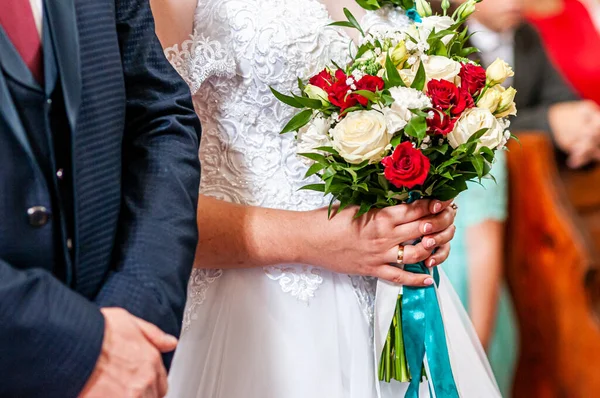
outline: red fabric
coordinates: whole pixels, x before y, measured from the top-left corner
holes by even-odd
[[[596,28],[586,7],[577,0],[564,0],[563,10],[555,15],[540,17],[533,15],[527,19],[537,28],[545,44],[547,51],[557,67],[583,98],[590,99],[600,104],[600,34]]]
[[[38,82],[43,83],[43,66],[42,59],[43,55],[40,37],[36,25],[29,0],[2,0],[2,4],[0,8],[0,24],[32,73]]]

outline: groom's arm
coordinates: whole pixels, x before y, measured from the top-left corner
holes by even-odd
[[[0,259],[0,397],[30,397],[41,396],[52,398],[77,397],[92,372],[101,350],[104,332],[104,318],[96,305],[69,289],[48,272],[42,269],[19,270]]]
[[[122,57],[127,97],[127,117],[123,143],[122,207],[114,259],[115,268],[95,301],[102,307],[118,306],[156,325],[166,332],[178,336],[186,295],[187,280],[190,274],[197,244],[196,212],[200,173],[198,154],[200,127],[187,86],[166,60],[154,31],[154,24],[148,0],[115,0],[117,27]]]

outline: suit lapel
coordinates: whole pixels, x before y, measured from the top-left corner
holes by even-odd
[[[4,120],[9,129],[14,135],[35,164],[36,160],[30,142],[20,118],[7,85],[4,74],[0,72],[0,118]],[[31,74],[27,75],[27,71],[23,70],[23,64],[18,53],[13,47],[0,25],[0,51],[3,55],[0,61],[0,68],[6,73],[14,77],[19,82],[22,77],[24,81],[27,85],[28,79],[32,79]]]
[[[45,2],[45,11],[49,22],[52,39],[59,71],[60,80],[63,92],[67,117],[73,137],[75,136],[77,123],[77,118],[81,102],[81,69],[79,47],[79,42],[74,0],[54,0]]]
[[[4,119],[9,129],[15,136],[33,163],[37,164],[37,162],[27,135],[16,108],[4,77],[2,73],[0,73],[0,118]]]

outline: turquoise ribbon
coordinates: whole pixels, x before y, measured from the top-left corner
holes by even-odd
[[[417,288],[404,286],[402,296],[402,327],[405,344],[405,351],[409,368],[412,378],[408,389],[404,398],[418,398],[421,379],[421,372],[426,355],[429,368],[430,393],[433,398],[432,387],[437,398],[459,398],[458,390],[453,375],[450,361],[442,315],[439,305],[436,291],[433,287],[425,288]],[[430,274],[424,263],[405,265],[406,271],[418,274]],[[440,282],[438,269],[434,269],[434,281],[437,287]]]
[[[411,8],[406,11],[406,16],[416,23],[418,23],[422,22],[422,19],[415,7]]]

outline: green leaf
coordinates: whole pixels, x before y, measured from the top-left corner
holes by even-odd
[[[467,57],[472,54],[480,52],[478,51],[480,50],[474,47],[473,47],[462,48],[459,55],[462,57]]]
[[[326,157],[324,155],[316,153],[299,153],[298,155],[312,160],[326,167],[330,164]]]
[[[305,107],[313,109],[322,109],[323,107],[323,103],[319,100],[311,99],[306,97],[294,96],[294,99],[299,103]]]
[[[397,134],[392,138],[391,142],[390,142],[393,147],[397,147],[401,142],[403,134]]]
[[[489,129],[490,128],[484,128],[479,130],[468,139],[467,143],[472,143],[479,140]]]
[[[404,87],[406,86],[399,73],[396,67],[390,57],[388,52],[386,59],[386,71],[387,83],[386,88],[396,87]]]
[[[327,26],[337,26],[342,27],[355,28],[355,27],[351,22],[347,21],[338,21],[336,22],[331,23]]]
[[[300,190],[310,190],[320,192],[325,192],[325,184],[310,184],[300,188]]]
[[[307,178],[319,172],[325,168],[325,165],[319,163],[315,163],[310,167],[306,173],[304,178]]]
[[[381,7],[378,0],[356,0],[357,3],[363,8],[367,10],[371,10],[371,11],[379,9]]]
[[[298,89],[299,87],[300,92],[304,92],[305,87],[306,87],[303,81],[298,76],[297,80],[298,84]]]
[[[344,168],[343,170],[347,172],[352,176],[353,182],[356,182],[358,178],[356,171],[355,171],[351,168]]]
[[[426,77],[426,73],[425,71],[423,62],[420,62],[420,64],[417,73],[413,82],[410,87],[420,91],[424,89]]]
[[[450,174],[451,173],[447,171],[440,175],[443,177],[450,180],[453,180],[453,176]]]
[[[379,96],[374,92],[366,90],[356,90],[358,91],[354,91],[354,93],[362,96],[374,103],[378,102]]]
[[[484,161],[483,157],[479,155],[476,155],[472,157],[471,162],[472,163],[479,178],[483,178],[484,165]]]
[[[365,36],[365,34],[363,30],[358,22],[351,12],[346,8],[344,8],[344,13],[348,20],[362,35],[363,36]]]
[[[290,106],[297,108],[304,108],[304,106],[297,101],[294,97],[283,94],[279,92],[271,87],[269,87],[274,96],[280,101]]]
[[[339,156],[339,155],[338,151],[331,147],[326,147],[327,146],[323,147],[318,147],[314,149],[316,150],[329,153],[334,155]]]
[[[308,123],[309,123],[312,117],[313,111],[309,109],[307,109],[294,116],[286,125],[280,134],[284,134],[293,131],[297,131]]]
[[[425,117],[421,116],[416,116],[418,117],[413,117],[405,128],[405,133],[410,136],[415,137],[421,140],[425,138],[427,131],[427,122]]]
[[[355,216],[354,218],[358,218],[362,216],[370,211],[373,205],[367,202],[362,202],[359,210]]]

